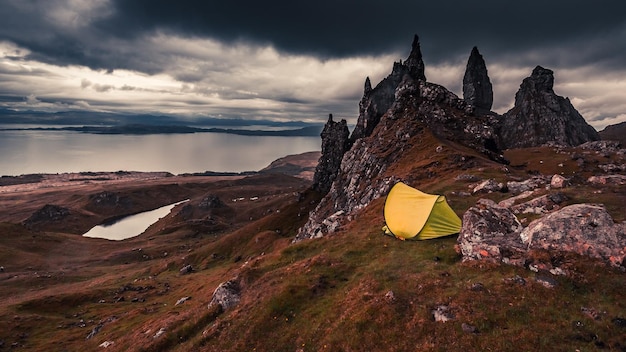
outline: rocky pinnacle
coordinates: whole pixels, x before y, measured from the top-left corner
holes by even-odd
[[[481,110],[490,111],[493,103],[493,94],[492,85],[489,78],[485,62],[477,47],[474,47],[471,52],[470,56],[467,63],[465,74],[463,80],[463,97],[466,102]]]

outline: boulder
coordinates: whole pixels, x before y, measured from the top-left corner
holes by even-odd
[[[239,303],[241,296],[241,288],[238,280],[236,278],[222,283],[216,288],[214,292],[211,300],[207,307],[212,310],[218,304],[224,311],[235,306]]]
[[[491,200],[485,199],[480,199],[475,206],[469,208],[463,215],[462,228],[458,237],[456,249],[463,255],[463,261],[476,260],[484,260],[492,262],[509,262],[520,259],[525,250],[519,236],[523,229],[522,225],[514,214],[508,209],[500,206]]]
[[[609,263],[614,266],[622,266],[626,265],[624,261],[626,254],[626,223],[616,224],[603,206],[598,204],[575,204],[563,208],[531,222],[520,234],[523,244],[530,249],[543,249],[551,251],[560,251],[576,253],[585,256],[600,259]]]

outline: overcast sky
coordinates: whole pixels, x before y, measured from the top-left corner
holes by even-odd
[[[463,73],[471,48],[476,45],[485,58],[494,90],[494,110],[502,114],[513,106],[514,95],[522,81],[537,64],[555,71],[555,93],[568,97],[590,124],[600,130],[609,124],[626,121],[626,4],[622,0],[564,1],[527,0],[514,2],[498,0],[465,1],[322,0],[310,1],[90,0],[1,0],[0,10],[0,106],[14,109],[52,111],[73,110],[117,111],[176,115],[188,118],[199,116],[315,121],[324,122],[329,113],[355,123],[366,76],[370,76],[374,85],[391,72],[393,62],[407,57],[414,34],[419,34],[428,81],[443,85],[460,96]]]

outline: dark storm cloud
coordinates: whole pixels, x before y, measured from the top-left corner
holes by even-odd
[[[468,54],[472,46],[477,45],[489,60],[504,58],[524,64],[533,59],[540,61],[532,64],[568,66],[599,63],[612,67],[626,67],[626,5],[619,1],[543,1],[533,0],[514,2],[497,0],[475,1],[339,1],[335,0],[305,1],[282,0],[266,2],[253,0],[227,1],[179,0],[114,0],[93,11],[91,19],[82,26],[65,26],[45,18],[46,11],[59,1],[9,1],[0,6],[2,20],[0,36],[30,50],[32,58],[56,64],[79,64],[98,69],[128,68],[150,73],[160,72],[159,62],[143,58],[141,42],[145,37],[159,31],[184,36],[211,38],[227,43],[242,42],[272,45],[284,52],[328,58],[399,52],[404,53],[414,33],[420,34],[425,60],[433,63],[455,60]],[[529,56],[528,49],[535,55]]]

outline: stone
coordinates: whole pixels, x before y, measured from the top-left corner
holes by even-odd
[[[550,187],[553,188],[560,189],[558,188],[563,188],[567,186],[569,181],[568,179],[560,175],[556,174],[554,174],[551,179],[550,182]]]
[[[103,342],[98,346],[102,348],[107,348],[113,345],[114,345],[114,341],[113,341],[108,340]]]
[[[567,98],[556,95],[553,90],[554,78],[553,71],[537,65],[530,76],[524,79],[515,97],[515,103],[513,108],[505,113],[500,120],[499,129],[500,144],[502,149],[534,147],[541,146],[549,142],[565,146],[576,146],[591,141],[596,141],[600,139],[596,130],[588,124]]]
[[[529,179],[522,181],[509,181],[505,184],[507,188],[510,193],[517,194],[522,193],[528,191],[533,191],[541,187],[547,183],[547,179],[542,176],[536,176]]]
[[[167,330],[163,327],[164,328],[161,328],[157,331],[153,337],[154,339],[158,338],[164,334],[165,334]]]
[[[568,197],[562,193],[558,192],[545,195],[539,197],[523,203],[515,205],[510,207],[514,214],[544,214],[555,210],[560,208],[559,205],[568,200]]]
[[[463,98],[468,104],[472,105],[481,110],[490,111],[493,103],[493,94],[492,85],[488,76],[488,73],[485,62],[477,47],[473,47],[466,66],[466,69],[463,80]]]
[[[431,311],[431,313],[435,321],[438,322],[446,322],[454,319],[455,318],[454,314],[451,313],[449,307],[446,305],[440,305],[436,307]]]
[[[479,333],[478,329],[474,326],[466,323],[462,323],[461,325],[462,329],[465,333],[477,334]]]
[[[587,182],[591,184],[602,185],[622,185],[626,184],[626,175],[621,175],[618,174],[614,175],[592,176],[587,179]]]
[[[192,266],[193,265],[185,265],[184,267],[179,270],[179,272],[181,275],[185,275],[193,272],[194,270]]]
[[[330,190],[332,183],[336,177],[340,167],[343,156],[349,148],[349,132],[345,118],[338,122],[334,122],[332,114],[329,114],[328,120],[321,133],[322,143],[322,150],[320,158],[314,175],[312,188],[325,195]]]
[[[227,281],[222,283],[216,288],[214,292],[211,300],[207,307],[211,310],[214,306],[219,305],[223,311],[227,310],[235,306],[239,303],[241,296],[241,287],[237,278]]]
[[[510,208],[519,200],[527,198],[533,195],[536,192],[528,190],[530,191],[525,191],[518,195],[517,195],[503,200],[499,202],[498,201],[498,205],[505,208]]]
[[[498,182],[493,179],[489,179],[482,182],[475,186],[472,190],[472,194],[483,193],[487,193],[498,192],[503,190],[504,186],[503,184]]]
[[[182,304],[191,299],[191,297],[187,296],[180,298],[175,304],[175,306]]]

